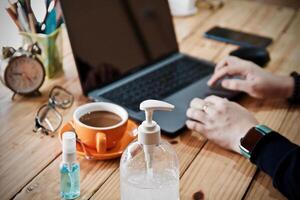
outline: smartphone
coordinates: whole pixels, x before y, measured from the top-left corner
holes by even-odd
[[[272,43],[272,38],[265,37],[253,34],[251,34],[239,31],[221,27],[216,26],[204,33],[205,37],[216,40],[241,46],[252,46],[265,48]]]

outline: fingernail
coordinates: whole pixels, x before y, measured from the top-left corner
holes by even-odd
[[[212,82],[211,84],[211,80],[212,79],[208,80],[207,85],[210,86],[211,86]]]
[[[189,125],[189,122],[187,121],[186,120],[185,124],[188,128]]]

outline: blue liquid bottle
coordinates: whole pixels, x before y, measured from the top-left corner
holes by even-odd
[[[80,196],[80,166],[76,159],[76,138],[75,133],[71,132],[66,132],[63,134],[62,151],[62,161],[60,165],[60,172],[61,176],[60,181],[60,195],[62,199],[74,199]]]

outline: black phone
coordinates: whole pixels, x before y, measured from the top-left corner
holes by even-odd
[[[204,33],[205,37],[219,41],[225,42],[241,46],[252,46],[265,48],[272,43],[272,38],[265,37],[253,34],[243,32],[226,28],[216,26]]]

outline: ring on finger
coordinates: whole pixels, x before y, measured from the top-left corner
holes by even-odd
[[[204,103],[201,109],[202,110],[206,112],[207,108],[209,107],[209,103]]]

